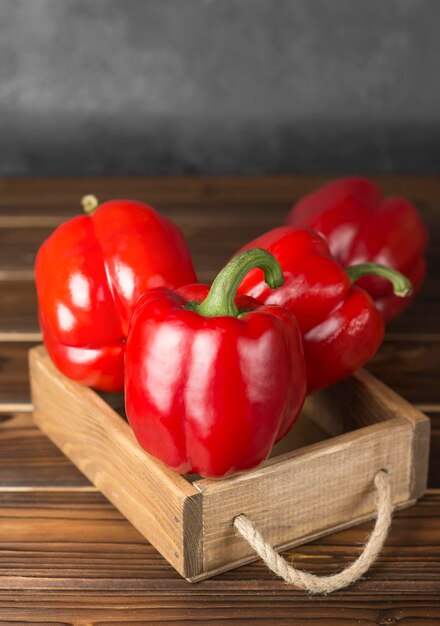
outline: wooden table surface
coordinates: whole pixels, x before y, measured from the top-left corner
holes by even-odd
[[[421,625],[440,624],[440,178],[392,176],[376,179],[385,193],[400,194],[417,203],[428,225],[431,239],[428,255],[429,273],[423,290],[411,308],[390,325],[382,348],[367,368],[432,417],[432,446],[428,493],[413,507],[397,513],[384,551],[365,579],[348,589],[327,597],[312,597],[288,587],[258,562],[195,585],[185,582],[82,475],[33,425],[26,360],[28,348],[40,341],[33,281],[33,261],[39,245],[59,223],[78,212],[80,196],[93,192],[102,200],[118,197],[129,197],[148,201],[179,223],[189,243],[200,278],[209,280],[234,250],[261,232],[282,223],[287,209],[295,199],[325,181],[325,177],[236,179],[140,178],[108,179],[0,179],[0,624],[74,624],[80,626],[100,624],[187,624],[195,622],[205,625],[254,624],[342,625],[346,624]],[[321,574],[334,573],[356,558],[369,531],[370,523],[335,534],[285,553],[296,565]]]

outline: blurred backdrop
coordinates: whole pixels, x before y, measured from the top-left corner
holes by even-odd
[[[241,0],[0,0],[0,175],[95,174],[251,174],[303,172],[356,173],[438,171],[440,163],[440,37],[440,2],[425,0]]]

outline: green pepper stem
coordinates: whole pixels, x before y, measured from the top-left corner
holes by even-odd
[[[352,283],[364,276],[378,275],[384,277],[392,283],[394,294],[400,297],[406,297],[412,294],[412,285],[410,280],[400,272],[389,267],[375,263],[363,263],[346,268],[346,271],[349,276]]]
[[[85,195],[81,200],[81,204],[84,212],[88,214],[89,215],[93,214],[99,204],[99,202],[95,195],[89,194],[90,195]]]
[[[235,303],[235,298],[238,287],[247,273],[254,268],[261,268],[264,273],[264,279],[270,288],[274,289],[281,286],[284,282],[283,272],[278,262],[273,255],[264,249],[255,248],[241,252],[230,261],[220,272],[214,280],[207,296],[196,308],[198,313],[206,317],[221,316],[237,316],[241,313]]]

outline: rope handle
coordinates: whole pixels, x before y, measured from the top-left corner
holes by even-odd
[[[390,478],[386,470],[379,470],[374,477],[374,484],[376,491],[375,497],[377,512],[375,526],[360,556],[351,564],[339,573],[327,576],[318,576],[303,570],[299,570],[288,564],[285,559],[278,554],[270,544],[266,542],[251,520],[244,514],[237,515],[232,522],[237,534],[244,538],[261,558],[270,570],[282,578],[289,584],[313,594],[327,594],[346,587],[360,579],[375,561],[383,547],[389,531],[393,510]]]

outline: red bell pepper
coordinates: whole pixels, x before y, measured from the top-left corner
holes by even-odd
[[[182,295],[185,291],[154,290],[141,297],[133,315],[127,341],[125,398],[127,417],[141,446],[178,473],[197,473],[205,477],[215,478],[250,469],[267,458],[275,441],[285,435],[294,422],[302,406],[306,391],[305,368],[300,334],[294,315],[284,307],[262,306],[251,298],[234,298],[238,285],[249,270],[258,266],[270,288],[278,287],[283,281],[282,271],[274,258],[265,250],[249,250],[234,258],[217,276],[206,298],[201,302],[190,302]],[[187,293],[198,298],[207,291],[202,287],[190,288]]]
[[[401,272],[412,282],[414,296],[419,289],[424,279],[425,271],[424,251],[427,243],[427,232],[415,206],[400,197],[384,198],[377,187],[369,180],[361,178],[346,178],[329,183],[299,200],[289,213],[287,224],[297,227],[310,227],[324,236],[333,255],[346,267],[365,262],[374,262],[384,264]],[[387,322],[400,313],[402,309],[408,305],[411,299],[396,297],[390,283],[379,276],[369,276],[361,278],[358,284],[369,292]]]
[[[328,246],[322,237],[313,231],[306,229],[296,229],[288,226],[277,228],[253,240],[244,249],[259,247],[266,249],[274,255],[283,270],[284,276],[284,285],[272,293],[265,285],[261,271],[256,269],[246,275],[237,293],[251,295],[267,305],[276,304],[287,307],[295,314],[301,330],[307,371],[308,392],[332,384],[348,376],[366,362],[376,351],[380,345],[384,334],[383,319],[367,292],[351,283],[366,274],[385,276],[392,283],[395,295],[404,296],[410,291],[411,286],[408,280],[397,272],[376,264],[364,264],[345,269],[331,256]]]
[[[113,200],[96,208],[96,203],[90,207],[91,215],[80,215],[61,225],[42,245],[37,255],[35,271],[39,308],[39,317],[45,345],[56,366],[67,376],[77,381],[104,391],[123,390],[125,341],[132,312],[139,296],[147,290],[159,287],[174,288],[194,280],[195,275],[190,255],[182,234],[172,222],[159,214],[151,207],[140,202],[125,200]]]

